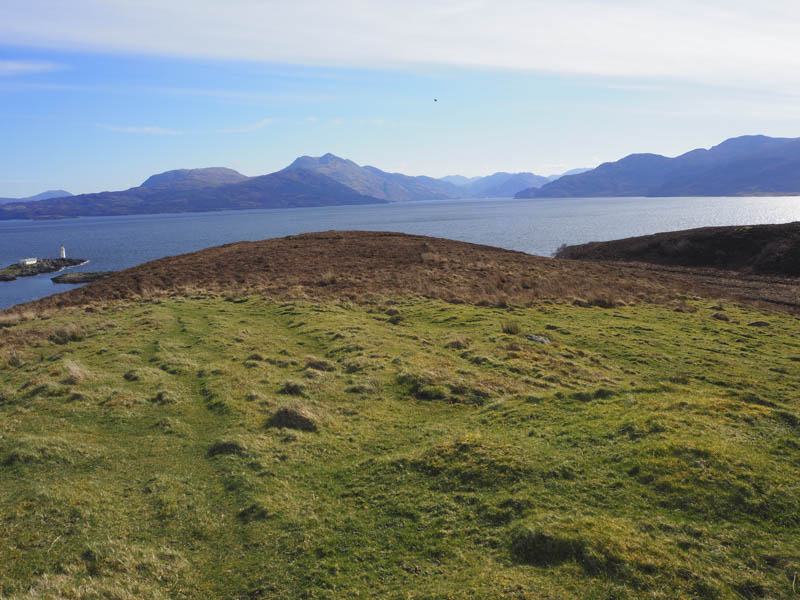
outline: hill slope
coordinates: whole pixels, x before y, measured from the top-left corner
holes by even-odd
[[[41,302],[0,316],[0,591],[7,600],[39,598],[445,598],[482,599],[791,598],[794,575],[800,571],[800,374],[797,318],[684,293],[658,275],[664,296],[612,308],[568,302],[572,287],[594,275],[595,284],[645,294],[652,286],[621,267],[530,257],[497,249],[394,234],[329,233],[223,247],[145,265],[113,277],[148,287],[170,286],[170,296],[115,301],[97,296],[94,306],[50,310]],[[536,301],[528,308],[449,303],[416,295],[424,268],[432,294],[468,290],[480,301],[499,291],[529,290],[531,297],[564,294],[560,302]],[[193,277],[208,289],[216,277],[227,297],[187,287]],[[250,294],[256,272],[277,286]],[[373,280],[392,282],[382,294],[368,295]],[[178,283],[154,278],[181,275]]]
[[[0,204],[4,204],[14,202],[27,202],[62,197],[72,196],[71,193],[65,190],[49,190],[29,197],[17,198],[0,198]]]
[[[321,174],[299,169],[289,172],[285,171],[258,177],[246,178],[238,183],[217,184],[203,187],[202,179],[178,177],[174,180],[165,174],[151,178],[142,186],[119,192],[106,192],[73,196],[30,203],[13,203],[0,207],[0,219],[45,219],[84,216],[103,216],[265,208],[277,208],[382,203],[386,201],[363,195]]]
[[[748,195],[800,195],[800,138],[771,138],[764,136],[744,136],[727,140],[709,149],[696,149],[674,158],[669,158],[654,154],[634,154],[612,163],[605,163],[585,173],[563,177],[538,189],[530,189],[520,192],[516,197],[593,197],[616,196],[725,196]]]
[[[557,258],[593,260],[638,261],[663,265],[678,265],[690,267],[706,267],[749,272],[800,277],[800,221],[789,224],[721,227],[712,227],[650,235],[605,242],[597,242],[565,247],[558,251]]]
[[[463,197],[463,192],[456,186],[447,182],[424,176],[413,177],[397,173],[388,173],[371,166],[360,166],[354,162],[329,153],[319,157],[302,156],[295,160],[286,170],[307,169],[328,176],[362,194],[395,202],[454,198]]]
[[[767,303],[800,312],[800,283],[795,279],[740,276],[726,272],[557,260],[496,248],[443,239],[386,232],[334,231],[223,245],[188,254],[151,261],[80,288],[38,300],[32,304],[41,308],[72,306],[118,299],[140,299],[202,289],[216,293],[238,293],[245,290],[275,297],[295,297],[329,299],[333,297],[367,298],[392,294],[414,294],[456,302],[509,303],[529,304],[544,301],[569,301],[610,306],[640,301],[679,302],[689,293],[739,301]]]

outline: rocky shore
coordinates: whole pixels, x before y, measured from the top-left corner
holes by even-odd
[[[56,272],[68,267],[78,266],[87,262],[87,259],[73,258],[45,258],[38,259],[36,263],[32,265],[13,264],[0,270],[0,281],[12,281],[20,277],[34,276],[45,273]]]

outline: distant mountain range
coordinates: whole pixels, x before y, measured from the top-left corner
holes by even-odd
[[[3,204],[15,202],[27,202],[67,196],[72,196],[70,192],[63,190],[49,190],[32,196],[21,198],[0,198],[0,204]]]
[[[548,183],[548,178],[530,173],[512,173],[500,172],[484,177],[475,177],[469,178],[459,175],[453,175],[437,179],[424,176],[409,176],[397,173],[388,173],[371,166],[360,166],[351,160],[343,159],[331,154],[327,154],[318,158],[306,156],[298,158],[288,168],[303,168],[324,174],[364,194],[394,202],[476,197],[512,197],[518,192],[527,188],[540,186]]]
[[[480,197],[497,198],[512,197],[520,191],[532,188],[538,188],[565,175],[570,175],[584,172],[590,169],[574,169],[562,174],[553,175],[546,177],[527,172],[516,173],[498,172],[488,176],[468,178],[460,175],[453,175],[444,177],[439,180],[458,186],[461,190],[462,197]]]
[[[605,163],[590,171],[561,178],[538,188],[529,188],[516,194],[516,198],[603,197],[642,196],[646,197],[699,196],[800,195],[800,138],[772,138],[764,136],[743,136],[727,140],[709,149],[696,149],[674,158],[670,158],[655,154],[633,154],[615,162]]]
[[[17,219],[48,219],[84,216],[102,216],[210,211],[261,208],[280,208],[385,203],[385,200],[364,195],[324,175],[303,169],[289,169],[262,176],[249,178],[230,169],[212,168],[170,171],[152,176],[140,186],[117,192],[105,192],[48,199],[34,202],[17,202],[0,206],[0,220]]]
[[[548,178],[530,173],[513,173],[499,172],[473,181],[461,188],[469,197],[513,197],[515,193],[527,188],[534,187],[540,187],[548,182]]]
[[[386,172],[371,166],[360,166],[353,161],[328,154],[319,157],[302,156],[281,171],[258,177],[248,177],[232,169],[220,167],[171,170],[151,176],[140,185],[123,191],[103,192],[72,196],[65,192],[49,192],[50,196],[26,199],[11,199],[0,208],[0,220],[17,219],[51,219],[84,216],[102,216],[226,210],[256,208],[278,208],[397,202],[474,197],[509,197],[526,187],[547,183],[547,178],[528,173],[496,173],[487,177],[470,178],[455,176],[455,180],[465,185],[456,185],[446,180]]]
[[[800,138],[771,138],[764,136],[746,136],[731,139],[709,149],[698,149],[674,158],[651,154],[634,154],[612,163],[605,163],[594,169],[574,169],[563,174],[545,177],[526,172],[514,173],[499,172],[485,177],[448,176],[440,179],[387,172],[329,154],[318,157],[302,156],[280,172],[250,178],[229,168],[178,169],[151,176],[142,185],[122,191],[75,195],[57,189],[31,198],[0,200],[0,219],[48,219],[73,217],[185,212],[260,208],[279,208],[398,202],[477,197],[553,198],[558,197],[648,196],[800,195]]]

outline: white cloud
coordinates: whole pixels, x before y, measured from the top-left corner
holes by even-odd
[[[0,76],[4,76],[23,75],[27,74],[49,72],[61,69],[61,65],[52,62],[28,60],[10,60],[0,59]]]
[[[141,134],[170,135],[182,135],[184,132],[176,130],[168,129],[156,126],[121,126],[105,124],[97,124],[97,126],[108,131],[120,133]]]
[[[644,0],[437,0],[339,0],[272,1],[254,0],[74,0],[68,3],[49,0],[4,0],[0,6],[0,38],[7,44],[146,53],[162,55],[312,64],[381,67],[435,65],[514,69],[644,80],[672,79],[738,86],[800,89],[800,36],[796,35],[800,12],[798,0],[672,0],[668,3]]]

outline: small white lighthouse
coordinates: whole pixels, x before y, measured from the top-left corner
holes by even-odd
[[[60,247],[60,258],[65,259],[66,257],[66,253],[65,248],[62,244]]]

